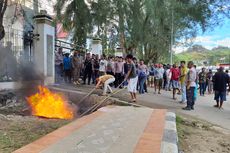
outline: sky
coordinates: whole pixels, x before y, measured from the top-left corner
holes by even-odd
[[[224,17],[223,20],[220,25],[217,26],[212,29],[209,29],[205,32],[204,33],[200,32],[198,33],[197,37],[193,39],[193,44],[196,44],[201,45],[208,49],[211,49],[215,47],[221,46],[225,46],[230,48],[230,19],[226,17]],[[178,53],[179,53],[187,49],[186,47],[177,47],[176,49],[175,47],[175,52]]]

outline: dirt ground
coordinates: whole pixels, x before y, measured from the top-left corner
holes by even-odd
[[[72,121],[68,120],[66,120],[50,119],[40,118],[32,116],[30,111],[26,102],[25,96],[23,95],[16,95],[15,92],[12,92],[13,97],[6,97],[10,99],[7,105],[4,106],[0,105],[0,153],[11,153],[11,152],[20,148],[25,145],[30,143],[47,134]]]
[[[70,122],[70,121],[52,119],[45,119],[29,116],[8,115],[4,115],[0,114],[0,153],[10,153],[15,150],[22,147],[23,146],[30,143],[39,138],[45,135]]]
[[[230,151],[230,131],[213,125],[209,123],[189,117],[183,118],[177,116],[177,125],[179,141],[179,148],[181,152],[182,153],[213,153],[211,152],[218,153],[229,153]]]

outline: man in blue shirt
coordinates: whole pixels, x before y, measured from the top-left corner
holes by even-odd
[[[64,75],[65,73],[64,78],[65,82],[67,83],[71,83],[71,72],[72,74],[71,70],[72,66],[71,68],[71,60],[69,56],[69,53],[66,53],[64,58],[63,61]]]

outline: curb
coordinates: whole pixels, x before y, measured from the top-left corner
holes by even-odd
[[[161,153],[178,153],[178,139],[176,125],[176,117],[175,113],[171,112],[167,112],[165,119],[165,124],[163,137],[161,147]]]

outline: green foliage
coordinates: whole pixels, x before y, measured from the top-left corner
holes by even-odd
[[[203,31],[219,23],[219,14],[222,13],[228,15],[229,10],[223,8],[229,0],[159,0],[99,0],[96,2],[91,2],[91,6],[87,6],[84,2],[84,0],[73,0],[70,4],[66,4],[70,1],[61,0],[57,0],[56,9],[58,19],[64,23],[66,29],[74,31],[74,41],[80,44],[84,44],[87,35],[97,26],[97,37],[102,38],[103,46],[104,49],[109,47],[113,50],[117,47],[123,48],[125,53],[132,53],[138,55],[146,61],[159,61],[168,60],[168,56],[172,38],[174,44],[176,44],[179,39],[187,39],[195,36],[200,26]],[[115,29],[115,34],[112,36],[108,36],[112,29]],[[118,42],[114,44],[114,40]],[[62,6],[68,6],[66,8]]]
[[[92,17],[89,9],[83,0],[74,0],[70,2],[71,3],[67,5],[67,1],[68,2],[70,1],[62,0],[58,0],[55,6],[55,9],[57,13],[57,20],[64,24],[63,25],[66,30],[73,32],[73,42],[76,43],[77,43],[82,46],[83,44],[83,47],[86,43],[87,34],[91,32],[92,30]]]

